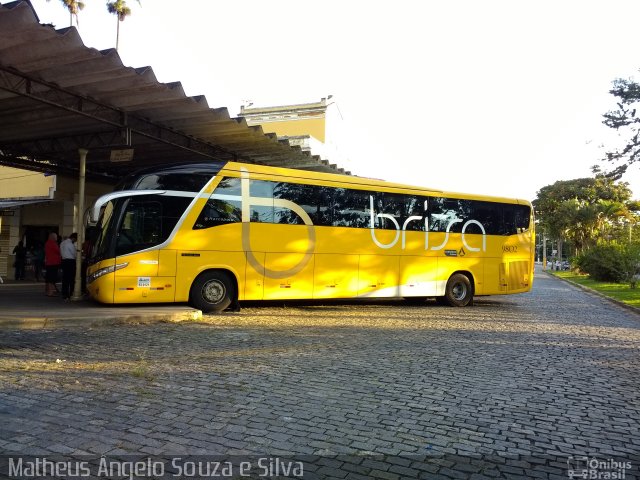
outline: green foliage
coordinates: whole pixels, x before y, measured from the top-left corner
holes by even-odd
[[[131,15],[131,10],[127,5],[125,0],[115,0],[106,2],[107,11],[111,14],[115,15],[117,19],[116,40],[116,50],[118,49],[120,24],[126,17]],[[84,8],[85,3],[79,0],[60,0],[61,4],[70,12],[70,27],[74,17],[79,26],[78,16],[78,12]],[[136,0],[139,5],[141,5],[141,0]]]
[[[610,92],[617,100],[617,109],[610,111],[603,115],[605,125],[618,131],[620,135],[627,138],[626,143],[622,148],[606,153],[606,161],[619,164],[609,175],[619,179],[624,174],[628,166],[640,160],[640,117],[638,109],[640,102],[640,86],[634,79],[616,79]]]
[[[79,25],[79,20],[78,15],[79,11],[84,9],[85,5],[84,2],[76,0],[60,0],[63,6],[69,11],[70,15],[70,27],[72,24],[73,18],[75,18],[78,25]],[[49,1],[51,0],[46,0]]]
[[[116,50],[118,50],[119,44],[119,36],[120,24],[126,17],[131,15],[131,9],[127,5],[125,0],[116,0],[114,1],[108,1],[106,4],[108,13],[115,15],[117,19],[116,40]],[[140,4],[140,0],[137,0],[139,4]]]
[[[125,18],[131,14],[131,10],[126,4],[126,0],[117,0],[115,1],[107,2],[107,8],[108,12],[117,16],[119,21],[124,21]]]
[[[575,266],[580,270],[588,274],[592,278],[597,281],[618,283],[627,282],[631,283],[635,281],[634,277],[637,272],[640,265],[640,245],[636,244],[621,245],[617,244],[602,244],[594,247],[576,257],[574,261]]]
[[[601,173],[595,168],[593,177],[562,181],[558,181],[541,189],[533,203],[538,220],[546,234],[557,239],[570,241],[578,253],[597,243],[599,239],[608,238],[621,233],[620,227],[636,221],[631,212],[639,207],[638,202],[631,200],[631,192],[626,182],[619,182]]]
[[[537,208],[542,211],[553,210],[554,206],[563,201],[571,199],[576,199],[582,201],[591,202],[599,200],[608,200],[621,202],[625,202],[631,198],[631,193],[628,183],[624,182],[618,182],[598,172],[595,177],[588,177],[569,180],[560,180],[539,190],[536,202]]]

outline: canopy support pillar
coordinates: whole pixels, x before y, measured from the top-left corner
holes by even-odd
[[[79,173],[78,202],[77,219],[76,223],[78,236],[76,246],[76,258],[75,281],[72,300],[77,301],[83,299],[82,284],[82,276],[84,273],[82,267],[82,248],[85,238],[84,211],[85,193],[86,159],[89,149],[81,148],[78,149],[79,157]]]

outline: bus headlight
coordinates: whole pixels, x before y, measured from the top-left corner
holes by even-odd
[[[87,284],[91,283],[102,276],[119,270],[128,266],[128,261],[123,263],[114,265],[103,268],[100,269],[87,276]]]

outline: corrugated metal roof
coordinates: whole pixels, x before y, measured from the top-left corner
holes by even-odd
[[[0,5],[0,163],[61,172],[75,170],[78,163],[78,148],[89,148],[87,174],[93,176],[118,176],[138,168],[163,163],[189,162],[212,158],[337,173],[345,173],[342,169],[288,144],[287,140],[278,140],[274,134],[265,134],[260,126],[248,126],[244,118],[230,118],[227,108],[211,108],[203,96],[188,97],[179,83],[159,83],[151,67],[133,68],[124,66],[115,49],[100,51],[85,46],[75,28],[54,29],[51,25],[42,25],[29,1],[23,0]],[[134,148],[133,162],[110,163],[111,150]]]

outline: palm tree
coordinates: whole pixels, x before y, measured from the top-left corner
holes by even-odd
[[[70,26],[72,26],[74,16],[76,21],[76,24],[79,28],[78,12],[83,9],[85,5],[82,1],[74,0],[60,0],[61,2],[70,13]],[[51,0],[46,0],[49,1]]]
[[[116,15],[117,19],[116,51],[118,50],[119,44],[119,34],[120,22],[124,21],[125,18],[131,14],[131,10],[126,4],[126,0],[116,0],[114,1],[107,2],[107,8],[109,13]],[[140,0],[137,0],[140,5]]]
[[[629,209],[624,203],[610,200],[601,200],[598,201],[599,213],[598,225],[601,232],[601,236],[604,240],[609,241],[612,239],[609,233],[613,226],[617,224],[623,218],[630,220],[631,217],[631,213]]]
[[[600,210],[598,205],[575,199],[571,199],[562,202],[557,211],[557,215],[561,220],[564,236],[572,242],[578,254],[592,245],[597,237],[597,230]]]

